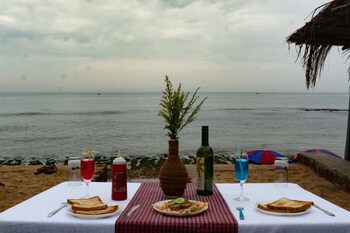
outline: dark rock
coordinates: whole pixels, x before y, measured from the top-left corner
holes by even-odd
[[[30,162],[29,160],[29,165],[43,165],[43,163],[41,161],[37,160],[31,160]]]
[[[53,159],[48,159],[45,164],[48,165],[53,165],[57,162]]]
[[[2,165],[14,166],[15,165],[21,165],[22,161],[18,159],[10,159],[2,163]]]
[[[48,174],[57,173],[58,170],[56,166],[54,165],[46,165],[42,167],[37,169],[37,172],[33,173],[36,175],[43,173]]]
[[[110,163],[110,158],[104,157],[100,157],[98,163],[101,164],[99,163],[108,164]]]
[[[95,155],[94,157],[95,163],[100,163],[101,159],[101,156],[97,156]]]
[[[13,160],[9,159],[11,160],[7,160],[3,162],[3,165],[11,165],[11,164]]]
[[[113,161],[116,157],[115,156],[111,156],[109,159],[109,163],[110,165],[114,162]]]
[[[22,161],[18,159],[16,159],[10,164],[13,165],[21,165],[22,163]]]
[[[64,161],[63,165],[68,165],[69,158],[67,156],[66,159]]]
[[[0,187],[5,187],[5,184],[1,182],[0,183]]]
[[[12,166],[17,165],[21,165],[22,161],[18,159],[11,159],[6,161],[1,165],[7,165]]]

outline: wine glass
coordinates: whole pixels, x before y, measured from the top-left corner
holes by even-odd
[[[236,177],[240,184],[241,190],[240,196],[235,198],[234,199],[234,200],[239,201],[248,201],[249,199],[243,196],[243,185],[247,179],[249,167],[249,161],[248,156],[249,155],[240,153],[236,155],[235,165],[235,169]]]
[[[86,185],[86,197],[89,197],[89,183],[91,182],[94,172],[94,160],[93,158],[89,156],[86,156],[82,158],[80,162],[81,162],[80,170],[81,172],[81,176]]]

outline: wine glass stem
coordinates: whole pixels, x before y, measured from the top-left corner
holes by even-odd
[[[243,184],[245,183],[241,182],[240,183],[241,191],[240,196],[243,197]]]
[[[89,197],[89,182],[86,182],[86,197]]]

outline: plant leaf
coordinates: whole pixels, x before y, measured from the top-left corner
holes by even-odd
[[[164,117],[165,123],[164,129],[168,131],[166,135],[172,139],[177,139],[180,131],[187,125],[195,120],[198,113],[200,109],[207,97],[204,98],[198,105],[194,106],[198,99],[197,93],[199,89],[198,87],[188,102],[188,98],[191,92],[184,93],[184,92],[180,83],[175,91],[173,88],[173,86],[168,76],[166,74],[165,79],[166,85],[161,97],[160,106],[163,108],[158,112],[158,116]]]

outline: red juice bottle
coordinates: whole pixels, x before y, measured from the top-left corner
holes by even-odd
[[[127,198],[127,168],[125,159],[123,157],[119,156],[113,160],[112,171],[112,200],[126,200]]]

